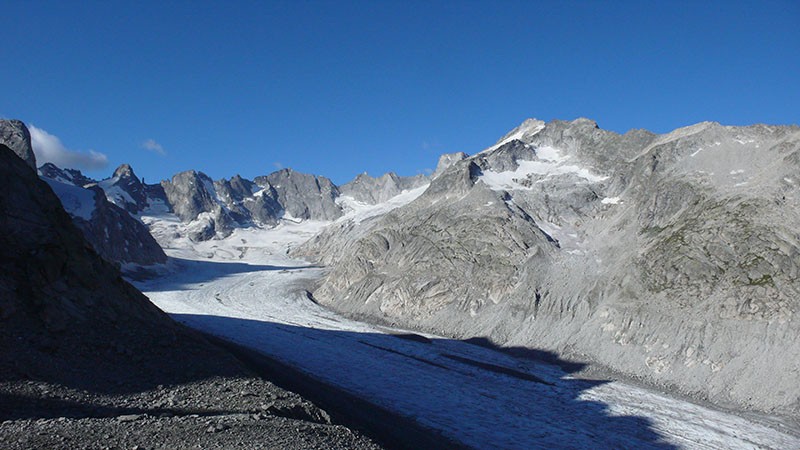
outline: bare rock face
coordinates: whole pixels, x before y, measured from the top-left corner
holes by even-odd
[[[406,177],[399,177],[394,172],[389,172],[380,177],[376,178],[372,177],[365,173],[359,174],[355,179],[339,188],[340,195],[351,197],[358,201],[370,204],[375,204],[384,202],[400,194],[405,190],[413,189],[421,186],[428,182],[428,177],[424,176]]]
[[[29,131],[22,121],[16,120],[12,120],[0,119],[0,144],[4,144],[17,154],[29,166],[35,171],[37,166],[31,143],[31,137]]]
[[[283,208],[278,202],[278,193],[270,186],[261,187],[249,180],[237,175],[228,180],[218,180],[214,184],[218,197],[232,213],[235,220],[241,224],[252,224],[274,226],[283,213]]]
[[[217,205],[214,198],[215,194],[213,187],[213,182],[206,174],[192,170],[179,173],[173,176],[170,181],[162,181],[162,185],[169,201],[176,215],[183,221],[190,221],[196,219],[200,213],[213,211]]]
[[[235,221],[228,211],[224,209],[222,203],[218,201],[213,181],[203,173],[192,170],[179,173],[173,176],[171,181],[162,181],[162,185],[169,203],[177,216],[184,222],[196,221],[203,226],[196,227],[189,237],[195,241],[211,239],[216,236],[226,236],[231,233],[235,225]]]
[[[707,122],[660,135],[636,129],[622,135],[600,129],[594,121],[580,119],[570,122],[527,121],[481,153],[446,164],[420,198],[381,217],[360,223],[337,223],[297,250],[298,255],[317,258],[333,267],[314,297],[335,309],[459,337],[488,337],[501,344],[537,347],[599,362],[626,374],[717,402],[758,410],[800,413],[800,390],[791,374],[800,371],[799,323],[800,300],[800,128],[772,126],[729,127]]]
[[[338,188],[327,178],[298,172],[288,169],[283,169],[266,176],[256,177],[255,183],[261,187],[274,189],[277,194],[277,200],[283,208],[291,217],[304,220],[308,219],[317,220],[334,220],[342,215],[342,211],[335,200],[339,194]]]
[[[194,222],[193,231],[189,237],[194,240],[205,240],[220,236],[228,236],[236,227],[258,226],[262,225],[273,226],[283,214],[284,208],[278,201],[278,192],[269,185],[260,186],[237,175],[229,180],[212,181],[209,177],[201,172],[187,171],[173,176],[172,180],[162,182],[168,203],[182,222]]]
[[[454,153],[444,154],[440,156],[436,169],[433,174],[431,178],[435,178],[442,174],[445,170],[457,162],[466,159],[468,155],[463,152],[456,152]]]

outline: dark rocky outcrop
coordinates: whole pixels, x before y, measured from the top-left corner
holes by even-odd
[[[85,239],[48,185],[42,181],[6,146],[0,145],[0,179],[3,194],[0,198],[0,248],[4,254],[0,261],[0,289],[1,293],[0,316],[8,324],[33,327],[44,333],[54,333],[80,329],[90,324],[105,327],[142,325],[167,332],[172,329],[171,321],[134,288],[122,279],[117,268],[99,256]],[[57,368],[41,368],[56,377]],[[14,349],[21,351],[25,349],[13,344]]]
[[[56,166],[55,164],[48,162],[39,167],[39,174],[47,178],[65,183],[74,185],[78,187],[85,187],[88,185],[97,183],[97,181],[84,175],[80,170],[67,168],[62,169]]]
[[[126,211],[107,200],[103,190],[95,186],[90,188],[94,192],[96,208],[91,220],[86,221],[80,218],[75,218],[76,223],[86,238],[100,255],[109,261],[125,264],[130,263],[141,265],[161,264],[167,262],[167,256],[145,226]]]
[[[148,205],[147,189],[128,164],[123,164],[116,169],[111,178],[100,182],[100,186],[112,202],[117,205],[124,208],[131,213],[135,214],[145,209]]]

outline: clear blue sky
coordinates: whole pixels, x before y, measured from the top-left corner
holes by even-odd
[[[434,167],[439,154],[454,151],[477,152],[529,117],[551,120],[591,117],[603,128],[621,132],[637,127],[662,132],[708,119],[731,125],[759,123],[800,123],[800,1],[631,1],[343,1],[225,1],[4,1],[0,117],[20,119],[58,137],[69,150],[85,152],[91,149],[107,156],[108,168],[88,172],[97,177],[108,176],[116,165],[127,162],[150,183],[193,168],[217,178],[239,174],[250,178],[284,167],[325,175],[340,185],[364,170],[376,176],[390,170],[409,176]],[[142,147],[148,139],[161,146],[163,154]]]

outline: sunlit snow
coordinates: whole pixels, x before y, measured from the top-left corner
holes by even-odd
[[[518,168],[513,171],[497,172],[489,170],[483,172],[479,179],[493,190],[527,190],[532,189],[531,181],[540,181],[544,178],[554,176],[569,175],[571,174],[590,182],[601,182],[609,177],[595,174],[590,168],[574,164],[565,164],[571,157],[562,154],[560,150],[550,147],[538,147],[536,151],[537,161],[518,161]],[[526,179],[528,183],[523,184]]]
[[[336,221],[344,221],[351,220],[356,223],[360,223],[365,220],[384,214],[399,207],[406,205],[417,198],[425,192],[429,185],[427,184],[414,189],[406,190],[385,202],[373,205],[358,201],[349,196],[339,196],[336,201],[344,209],[345,214]]]

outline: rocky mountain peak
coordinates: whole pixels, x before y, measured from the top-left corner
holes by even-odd
[[[134,172],[130,165],[126,164],[121,164],[114,172],[112,177],[98,183],[100,187],[104,190],[109,201],[135,214],[145,209],[148,205],[148,190]]]
[[[32,148],[30,132],[22,121],[13,119],[9,120],[5,119],[0,119],[0,144],[4,144],[17,154],[23,161],[35,171],[37,167],[35,155]]]
[[[282,205],[286,213],[295,219],[334,220],[342,215],[341,207],[334,201],[339,195],[339,189],[332,181],[325,177],[302,173],[286,168],[261,177],[256,177],[255,183],[263,187],[269,185],[275,190],[278,202]]]
[[[59,168],[54,164],[49,162],[42,165],[38,170],[41,175],[47,178],[80,187],[84,187],[88,185],[97,183],[97,181],[84,175],[80,170],[67,168],[63,169]]]
[[[448,168],[457,162],[467,158],[469,156],[463,152],[455,152],[441,155],[438,161],[437,166],[432,178],[436,178]]]
[[[125,179],[134,179],[137,181],[139,180],[134,173],[132,167],[128,164],[122,164],[114,171],[113,176],[114,178]]]

